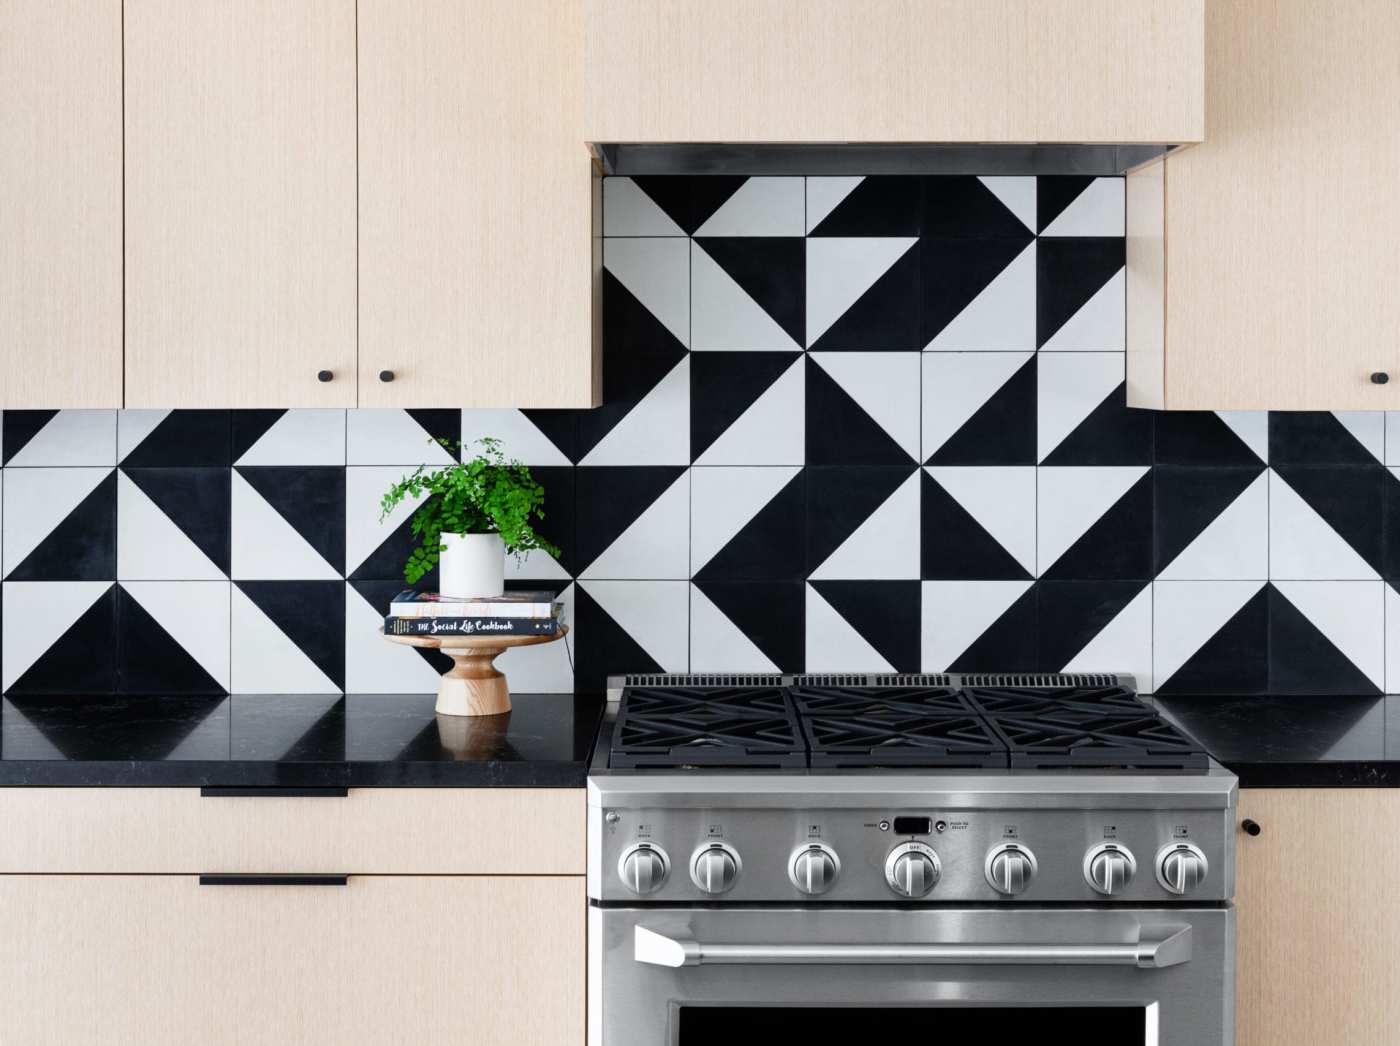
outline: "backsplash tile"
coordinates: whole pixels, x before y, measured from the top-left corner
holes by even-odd
[[[508,564],[508,584],[558,590],[574,629],[563,643],[507,652],[499,661],[519,693],[595,688],[614,671],[1132,671],[1145,691],[1250,693],[1400,690],[1400,415],[1143,412],[1125,407],[1123,183],[1118,177],[723,177],[608,179],[604,182],[604,406],[593,410],[258,410],[8,411],[0,415],[0,684],[8,693],[403,693],[433,690],[446,658],[380,642],[374,633],[412,543],[409,504],[380,521],[379,500],[389,483],[418,466],[453,460],[439,442],[499,437],[546,489],[544,535],[563,550],[558,562],[538,552]]]

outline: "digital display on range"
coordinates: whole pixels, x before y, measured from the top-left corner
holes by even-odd
[[[926,835],[931,834],[933,827],[932,819],[927,817],[899,816],[893,819],[893,829],[896,834],[903,835]]]

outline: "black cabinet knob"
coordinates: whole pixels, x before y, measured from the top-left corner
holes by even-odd
[[[395,378],[395,373],[390,370],[382,370],[378,376],[380,381],[385,383],[392,382]]]
[[[1245,833],[1251,836],[1259,836],[1263,828],[1255,821],[1247,818],[1242,821],[1241,826]]]
[[[318,382],[326,383],[332,381],[334,376],[332,371],[328,370],[320,370],[317,375]]]
[[[1370,374],[1370,380],[1373,384],[1382,385],[1387,384],[1389,380],[1389,373],[1382,371],[1377,371]]]

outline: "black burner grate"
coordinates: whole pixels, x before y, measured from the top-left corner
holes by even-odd
[[[893,767],[995,768],[1007,766],[1005,747],[957,690],[947,687],[831,687],[797,686],[790,691],[809,747],[812,767],[880,768]]]
[[[739,687],[668,686],[664,687],[629,687],[623,692],[611,750],[610,765],[620,768],[702,766],[764,768],[807,766],[805,746],[785,690],[777,686]]]

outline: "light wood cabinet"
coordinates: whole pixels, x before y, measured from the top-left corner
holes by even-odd
[[[368,407],[588,407],[598,402],[595,290],[600,255],[596,238],[597,180],[582,128],[583,34],[581,0],[359,0],[359,203],[360,405]]]
[[[590,142],[952,142],[1179,143],[1200,141],[1203,135],[1203,0],[759,0],[586,0],[588,37],[587,136]]]
[[[1164,169],[1129,176],[1129,403],[1173,409],[1400,409],[1400,234],[1400,197],[1394,185],[1400,152],[1400,7],[1391,0],[1358,0],[1340,5],[1272,0],[1218,0],[1207,5],[1206,142],[1167,157]],[[1134,179],[1165,180],[1163,213],[1133,218]],[[1396,379],[1383,386],[1369,381],[1380,370]],[[1160,336],[1160,354],[1150,343]]]
[[[193,876],[5,876],[0,876],[0,903],[7,945],[0,952],[0,978],[7,986],[2,1039],[34,1046],[110,1043],[171,1044],[298,1044],[471,1043],[480,1046],[582,1046],[585,1033],[585,893],[583,877],[351,877],[345,886],[201,886]]]
[[[356,33],[354,0],[124,0],[126,407],[344,407],[356,403]],[[321,370],[331,371],[332,381],[318,381]]]
[[[122,229],[121,0],[0,0],[0,407],[119,407],[122,403]]]
[[[1263,828],[1258,836],[1239,835],[1236,895],[1238,938],[1237,973],[1237,1046],[1301,1046],[1395,1042],[1400,1023],[1400,896],[1395,887],[1395,868],[1400,865],[1400,789],[1297,790],[1240,790],[1238,812],[1241,819],[1253,819]]]

